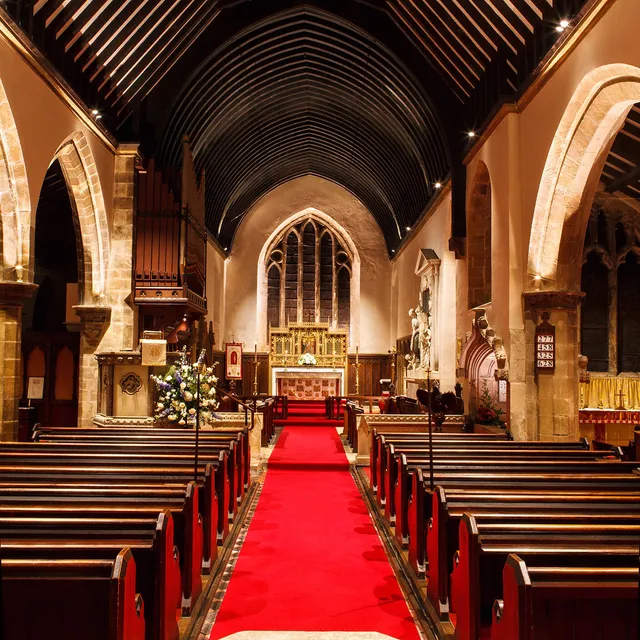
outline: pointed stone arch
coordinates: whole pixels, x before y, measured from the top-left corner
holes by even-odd
[[[0,235],[0,246],[2,257],[2,279],[6,281],[16,281],[31,280],[30,274],[25,272],[28,267],[28,252],[31,227],[31,205],[26,170],[20,141],[12,110],[3,86],[0,80],[0,207],[2,219],[2,231]]]
[[[267,258],[278,241],[288,229],[293,227],[306,219],[325,227],[338,239],[345,250],[349,258],[351,269],[350,302],[350,322],[349,326],[350,342],[353,346],[359,342],[360,322],[360,273],[361,263],[358,249],[346,229],[330,216],[314,207],[308,207],[290,216],[280,224],[269,236],[263,246],[258,259],[257,280],[258,285],[257,308],[257,324],[256,329],[258,338],[257,342],[262,345],[264,340],[265,347],[268,328],[267,323],[267,299],[268,279],[266,270]]]
[[[54,156],[59,162],[69,191],[71,204],[73,208],[79,259],[79,301],[81,305],[97,305],[104,304],[107,282],[107,269],[109,258],[109,245],[108,224],[103,195],[96,163],[85,135],[77,130],[59,146]]]
[[[574,93],[556,131],[542,175],[533,217],[528,254],[528,279],[525,290],[579,290],[580,283],[579,272],[583,240],[592,202],[606,155],[633,104],[640,101],[640,68],[624,64],[611,64],[599,67],[586,75]]]

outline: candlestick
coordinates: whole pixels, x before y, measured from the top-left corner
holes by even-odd
[[[254,363],[257,363],[257,343],[254,343]]]

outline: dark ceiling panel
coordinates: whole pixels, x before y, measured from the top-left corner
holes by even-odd
[[[184,135],[190,135],[198,168],[207,171],[207,225],[224,246],[229,246],[248,207],[275,185],[299,175],[315,174],[339,183],[356,195],[373,214],[384,233],[390,251],[398,245],[406,231],[424,211],[434,191],[434,183],[445,179],[449,165],[445,143],[439,123],[427,102],[423,90],[398,59],[365,32],[327,12],[307,7],[286,12],[250,27],[225,44],[194,71],[178,99],[163,140],[161,162],[172,166],[180,161],[180,141]]]

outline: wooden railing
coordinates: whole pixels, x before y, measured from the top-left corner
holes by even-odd
[[[357,401],[363,409],[365,413],[374,413],[373,408],[378,406],[379,402],[383,400],[383,396],[347,395],[349,396],[333,396],[327,397],[325,401],[326,415],[327,419],[341,419],[344,415],[344,407],[347,401]]]

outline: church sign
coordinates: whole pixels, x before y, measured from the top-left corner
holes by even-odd
[[[542,314],[542,323],[536,327],[535,348],[535,365],[537,371],[551,371],[555,369],[555,327],[548,323],[549,313],[546,312]]]

